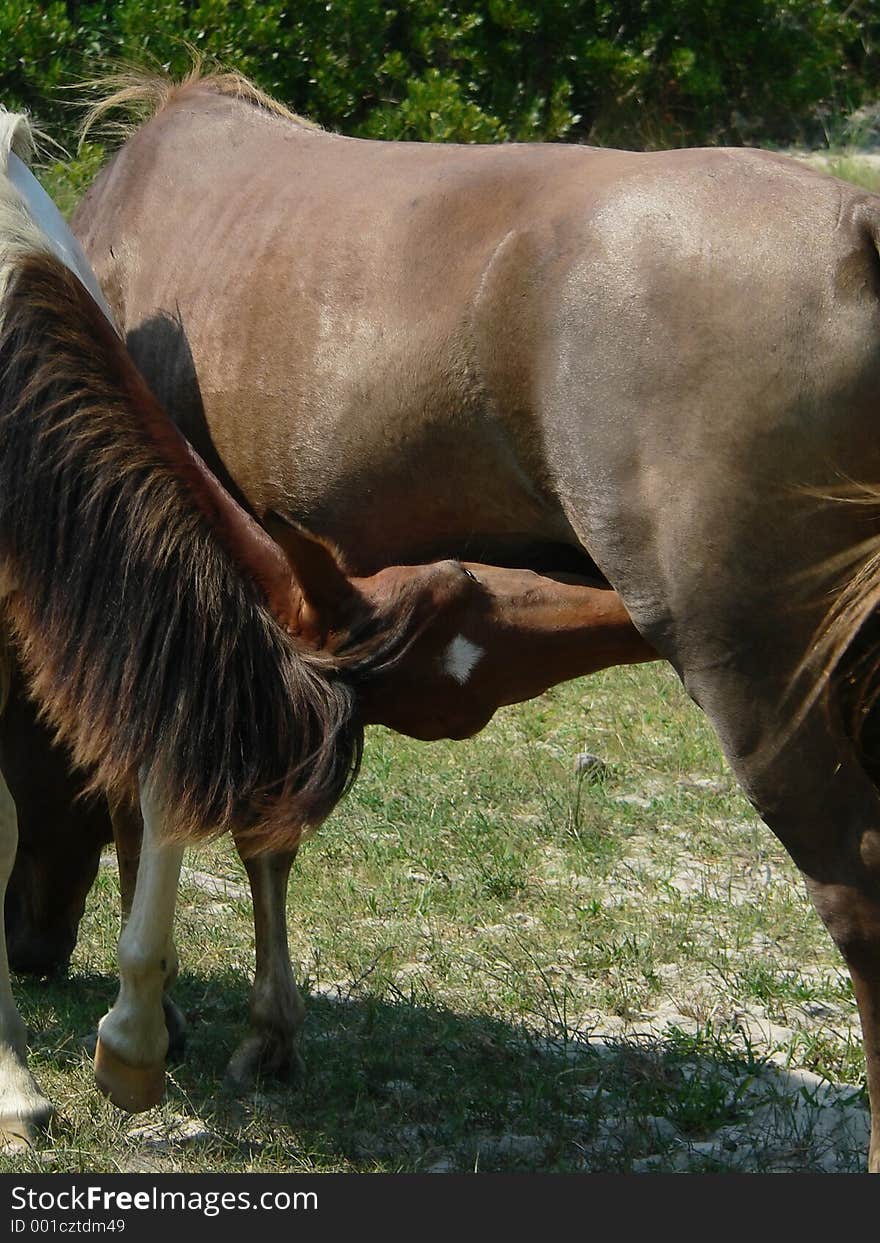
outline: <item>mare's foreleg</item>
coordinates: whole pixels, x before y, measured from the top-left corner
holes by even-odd
[[[227,1076],[239,1087],[251,1087],[261,1073],[287,1077],[301,1075],[303,1068],[297,1045],[305,1014],[305,1007],[295,982],[289,955],[286,918],[286,899],[289,873],[297,852],[268,853],[249,858],[242,856],[251,886],[254,912],[256,967],[250,1002],[250,1028],[229,1062]]]
[[[27,1067],[26,1031],[12,995],[5,934],[0,925],[0,1145],[21,1145],[33,1142],[40,1131],[45,1130],[53,1114],[52,1106],[41,1094]],[[0,814],[0,910],[2,910],[8,881],[14,865],[18,838],[17,821],[13,803],[2,777],[0,777],[0,798],[5,805]]]
[[[173,952],[172,929],[183,846],[160,841],[160,806],[146,789],[141,789],[143,836],[131,909],[118,943],[120,990],[114,1006],[100,1023],[95,1058],[95,1076],[99,1087],[119,1106],[135,1113],[144,1110],[161,1101],[164,1091],[165,1063],[169,1042],[162,1000]]]

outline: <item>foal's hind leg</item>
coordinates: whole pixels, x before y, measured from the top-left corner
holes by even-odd
[[[296,855],[295,851],[282,853],[268,853],[243,860],[251,885],[254,913],[256,968],[250,1003],[250,1029],[232,1056],[227,1069],[227,1076],[238,1087],[251,1087],[261,1073],[279,1076],[299,1076],[303,1069],[297,1044],[305,1013],[305,1007],[293,976],[288,947],[286,919],[286,901],[289,873]]]
[[[26,1032],[11,991],[5,936],[0,927],[0,1145],[19,1145],[31,1143],[47,1126],[53,1114],[52,1106],[41,1094],[27,1067]],[[18,833],[14,806],[4,782],[0,779],[0,799],[5,805],[0,812],[0,911],[3,904],[7,883],[15,861]]]

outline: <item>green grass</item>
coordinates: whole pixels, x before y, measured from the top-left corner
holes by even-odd
[[[79,201],[105,162],[106,154],[102,146],[92,143],[85,143],[81,151],[68,160],[57,159],[58,152],[50,147],[44,150],[38,163],[37,174],[42,185],[66,218],[71,216]]]
[[[880,193],[880,167],[875,163],[867,161],[857,154],[842,153],[829,155],[827,161],[827,171],[832,175],[856,185],[873,193]]]
[[[817,169],[872,193],[880,193],[880,166],[874,153],[861,152],[857,149],[841,146],[807,153],[802,151],[795,152],[797,158]]]
[[[804,1069],[847,1088],[863,1105],[863,1069],[848,979],[785,854],[736,789],[706,724],[666,667],[614,671],[559,688],[535,703],[502,712],[480,737],[466,744],[418,744],[377,729],[369,735],[364,771],[351,796],[301,853],[290,891],[291,948],[310,1003],[303,1045],[308,1077],[299,1088],[269,1082],[240,1099],[221,1084],[226,1060],[243,1032],[253,955],[250,905],[183,884],[177,930],[182,969],[174,994],[191,1021],[188,1055],[172,1072],[167,1102],[144,1117],[129,1119],[99,1097],[79,1043],[114,998],[115,872],[105,868],[91,897],[69,982],[19,984],[17,992],[33,1035],[32,1066],[66,1120],[45,1152],[0,1158],[0,1169],[116,1170],[504,1170],[822,1168],[822,1139],[792,1138],[787,1111],[805,1109],[791,1072]],[[221,843],[189,860],[204,871],[243,881],[238,860]],[[779,1098],[784,1115],[749,1148],[739,1136]],[[574,756],[586,748],[601,755],[608,767],[599,781],[575,776]],[[860,1169],[865,1158],[859,1142],[834,1139],[835,1168]],[[826,1104],[809,1105],[808,1120],[820,1128]]]

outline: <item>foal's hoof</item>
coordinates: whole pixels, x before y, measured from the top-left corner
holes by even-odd
[[[103,1044],[99,1036],[96,1047],[94,1061],[94,1073],[97,1086],[116,1106],[133,1113],[142,1112],[160,1103],[164,1097],[165,1079],[164,1063],[150,1067],[132,1067],[125,1063]]]
[[[251,1032],[246,1035],[233,1054],[227,1066],[226,1078],[231,1087],[240,1091],[250,1091],[256,1084],[258,1079],[270,1077],[289,1083],[301,1082],[305,1075],[305,1066],[294,1039],[287,1033],[271,1033]]]
[[[182,1011],[171,999],[166,996],[163,999],[163,1010],[169,1041],[166,1062],[176,1062],[182,1060],[186,1048],[187,1032],[187,1021]],[[95,1030],[81,1038],[80,1044],[87,1056],[95,1059],[99,1033]]]

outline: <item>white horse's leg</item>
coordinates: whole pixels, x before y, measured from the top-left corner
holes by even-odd
[[[53,1114],[52,1106],[41,1094],[27,1067],[26,1032],[12,994],[4,929],[2,925],[2,915],[7,884],[15,861],[18,841],[17,819],[13,799],[0,775],[0,907],[0,1145],[18,1145],[31,1143],[39,1132],[46,1128]]]
[[[160,806],[143,786],[141,792],[143,834],[137,878],[131,912],[118,942],[120,992],[113,1007],[100,1023],[95,1058],[95,1077],[99,1086],[116,1105],[136,1113],[157,1104],[163,1097],[168,1035],[163,1007],[163,994],[173,951],[172,929],[183,846],[159,842]]]
[[[305,1014],[305,1006],[294,979],[290,960],[287,935],[286,902],[289,873],[296,854],[295,850],[290,852],[266,853],[243,860],[250,881],[254,911],[256,968],[251,994],[249,1031],[233,1054],[227,1069],[227,1076],[237,1087],[251,1087],[261,1073],[279,1076],[301,1076],[303,1068],[297,1045]]]

